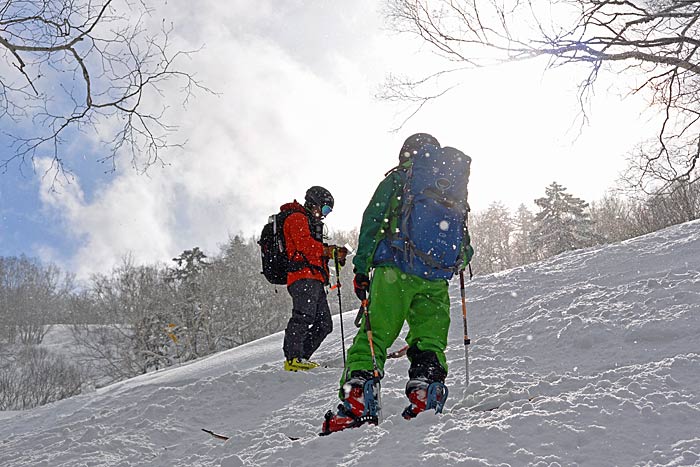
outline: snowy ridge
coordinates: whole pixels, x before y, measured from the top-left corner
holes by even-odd
[[[409,422],[399,416],[407,402],[403,392],[408,366],[407,360],[388,360],[382,393],[385,420],[377,427],[366,427],[317,438],[324,412],[337,406],[336,389],[341,366],[339,323],[314,357],[328,366],[308,373],[282,372],[281,333],[182,367],[141,376],[100,390],[7,418],[0,423],[0,466],[136,466],[340,465],[595,466],[700,466],[700,222],[695,221],[618,244],[563,254],[547,261],[476,279],[467,286],[470,345],[470,388],[464,394],[464,355],[459,284],[452,283],[453,320],[448,351],[450,396],[443,415],[424,414]],[[343,313],[348,346],[355,332],[353,310]],[[226,443],[208,436],[199,429],[208,428],[232,437]],[[287,435],[302,437],[292,442]]]

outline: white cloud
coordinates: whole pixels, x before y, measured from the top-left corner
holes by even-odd
[[[52,195],[42,186],[43,203],[63,216],[66,230],[82,243],[69,268],[82,275],[111,268],[128,251],[140,262],[168,261],[184,249],[197,245],[212,254],[229,234],[258,232],[270,214],[292,198],[301,199],[308,186],[319,184],[327,187],[336,197],[336,208],[328,220],[330,228],[349,228],[359,225],[361,214],[382,174],[394,165],[403,138],[416,131],[431,131],[443,144],[455,146],[472,155],[475,161],[470,190],[476,209],[500,199],[512,206],[535,199],[554,178],[567,185],[575,196],[587,196],[578,189],[592,185],[602,192],[595,168],[603,156],[618,157],[635,121],[615,131],[591,129],[592,136],[573,145],[574,138],[562,138],[572,120],[571,107],[576,105],[569,78],[543,79],[534,64],[471,72],[460,89],[424,109],[397,134],[388,132],[400,121],[393,108],[374,100],[373,95],[387,72],[400,68],[418,71],[424,66],[412,47],[400,47],[402,39],[383,33],[374,0],[351,2],[340,8],[335,2],[310,1],[209,2],[168,2],[152,18],[158,22],[161,14],[174,22],[174,44],[187,50],[206,45],[186,66],[205,84],[221,94],[214,96],[200,93],[185,109],[173,100],[169,113],[187,141],[186,149],[165,154],[170,166],[151,169],[146,177],[132,171],[127,161],[119,161],[118,173],[111,181],[86,195],[79,181]],[[596,135],[612,139],[622,131],[627,136],[605,154]],[[616,107],[616,111],[629,113],[628,108]]]
[[[55,191],[50,189],[51,179],[42,179],[41,195],[43,203],[61,212],[67,232],[75,238],[82,239],[80,248],[68,267],[80,277],[85,277],[91,273],[111,269],[125,254],[130,253],[143,262],[152,262],[169,258],[173,250],[172,230],[174,222],[170,191],[161,181],[153,179],[147,185],[136,177],[120,177],[105,190],[97,194],[92,202],[87,202],[80,186],[80,180],[76,178],[71,184],[61,187]],[[40,170],[48,166],[48,160],[39,160]],[[50,254],[50,250],[43,249],[44,254]]]
[[[117,176],[88,196],[83,193],[79,179],[55,193],[42,186],[42,202],[61,214],[70,235],[83,240],[69,267],[81,276],[111,268],[128,252],[139,262],[167,261],[182,250],[197,245],[211,253],[231,234],[257,232],[270,214],[292,198],[302,198],[307,187],[321,183],[337,195],[336,212],[355,212],[342,227],[354,226],[361,213],[370,185],[377,182],[379,173],[365,187],[358,173],[363,163],[388,151],[375,143],[386,136],[360,63],[353,63],[336,44],[308,39],[313,48],[300,50],[304,44],[296,43],[292,50],[284,46],[284,35],[272,41],[283,21],[279,15],[270,17],[269,29],[263,29],[265,16],[255,16],[253,25],[236,15],[241,12],[216,6],[210,10],[205,8],[190,9],[191,21],[187,23],[187,40],[207,42],[206,49],[192,57],[191,69],[196,71],[199,79],[221,94],[217,96],[202,94],[186,108],[174,106],[171,112],[187,141],[186,150],[167,153],[168,167],[151,169],[146,176],[135,173],[126,161],[119,161]],[[315,19],[304,17],[301,24],[286,24],[293,29],[303,26],[307,36]],[[393,161],[393,150],[379,169],[384,171]],[[312,57],[317,63],[306,63],[305,57]],[[360,200],[353,199],[356,188]]]

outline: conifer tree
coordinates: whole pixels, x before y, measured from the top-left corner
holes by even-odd
[[[552,256],[567,251],[581,248],[592,245],[594,241],[593,224],[587,211],[588,205],[585,201],[566,192],[566,188],[554,182],[544,190],[547,196],[534,200],[541,210],[535,217],[535,226],[532,239],[533,247],[539,250],[544,257]]]
[[[172,259],[178,266],[169,269],[165,280],[172,288],[176,303],[174,308],[175,314],[172,318],[173,323],[167,323],[172,335],[172,339],[178,346],[178,357],[182,360],[188,360],[201,356],[201,352],[206,352],[201,346],[199,339],[200,338],[208,316],[203,310],[202,303],[204,299],[202,292],[202,282],[204,272],[209,265],[207,257],[197,246],[190,250],[186,250],[179,256]]]

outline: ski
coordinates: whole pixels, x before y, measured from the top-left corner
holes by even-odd
[[[203,428],[201,430],[215,438],[226,441],[230,439],[228,436],[223,435],[219,434],[207,429]]]
[[[406,355],[407,352],[409,347],[410,346],[406,345],[400,349],[393,352],[387,354],[387,359],[396,358],[400,358]]]
[[[464,407],[473,412],[488,412],[497,411],[502,409],[502,405],[506,402],[513,402],[511,401],[501,401],[497,405],[489,404],[482,402],[469,407]],[[528,398],[527,401],[531,402],[541,396],[536,395]],[[453,408],[463,408],[457,405]]]
[[[201,430],[206,433],[217,439],[224,440],[222,441],[227,441],[231,438],[230,437],[222,434],[220,434],[208,429],[202,428]],[[301,439],[301,437],[297,437],[286,435],[285,435],[288,439],[292,441],[296,441]]]

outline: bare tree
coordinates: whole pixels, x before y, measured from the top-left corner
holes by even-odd
[[[5,364],[0,365],[0,411],[7,410],[19,410],[28,409],[66,398],[80,393],[86,378],[82,368],[69,362],[67,358],[59,354],[51,353],[49,350],[29,345],[24,347]]]
[[[590,203],[590,213],[595,235],[602,243],[612,243],[622,241],[632,237],[637,233],[631,216],[632,208],[632,203],[612,193],[607,193],[601,200]]]
[[[523,265],[536,261],[538,258],[538,253],[532,246],[532,233],[535,227],[534,222],[534,214],[523,204],[521,204],[513,217],[513,231],[511,248],[514,266]]]
[[[260,247],[252,240],[246,240],[240,236],[233,236],[222,248],[221,254],[213,260],[204,279],[205,293],[204,308],[210,317],[207,326],[207,341],[213,341],[217,350],[234,347],[283,329],[288,319],[291,308],[291,301],[284,287],[279,290],[265,281],[261,273]]]
[[[108,383],[176,364],[176,352],[167,327],[173,300],[164,282],[164,273],[158,266],[136,266],[130,257],[125,257],[121,265],[113,270],[109,275],[93,275],[90,291],[94,316],[92,322],[101,323],[96,325],[83,319],[73,326],[73,336],[82,348],[84,361],[91,366],[107,369],[102,375]]]
[[[177,129],[162,118],[166,107],[160,100],[168,82],[178,80],[186,102],[195,89],[204,89],[192,74],[182,70],[179,59],[191,52],[173,51],[169,39],[171,26],[162,23],[155,32],[146,0],[5,0],[0,3],[0,121],[3,131],[12,142],[11,150],[0,155],[0,173],[13,166],[31,165],[36,157],[48,157],[52,160],[51,173],[55,176],[69,172],[69,146],[78,135],[87,134],[101,143],[99,160],[107,165],[109,170],[115,170],[117,157],[122,154],[129,155],[134,169],[143,170],[162,161],[161,154],[166,147],[177,145],[168,138]]]
[[[638,188],[666,191],[677,181],[695,182],[699,179],[698,162],[700,151],[700,70],[698,61],[700,2],[691,1],[633,0],[624,1],[610,0],[388,0],[387,14],[397,30],[415,34],[431,45],[436,52],[449,60],[451,64],[429,76],[418,79],[392,79],[389,84],[389,96],[414,100],[420,105],[444,91],[433,89],[426,95],[420,90],[429,81],[449,82],[444,76],[468,67],[477,67],[499,62],[547,57],[550,67],[577,64],[589,67],[579,86],[581,108],[585,119],[585,104],[602,69],[621,73],[630,78],[632,92],[648,91],[651,106],[658,106],[664,117],[654,143],[635,154],[626,179]]]
[[[513,221],[509,210],[500,202],[493,202],[486,211],[474,214],[471,219],[471,233],[474,239],[475,258],[474,263],[474,272],[480,274],[487,274],[503,270],[512,267],[511,236],[513,232]]]
[[[22,256],[20,257],[0,257],[0,339],[9,343],[40,344],[52,324],[56,324],[65,313],[69,297],[74,287],[72,275],[64,274],[56,265],[44,265],[35,260]]]
[[[699,184],[690,185],[683,183],[678,183],[673,186],[673,190],[669,193],[653,195],[642,201],[637,201],[632,204],[631,215],[637,236],[655,231],[674,225],[700,218],[700,188]]]

